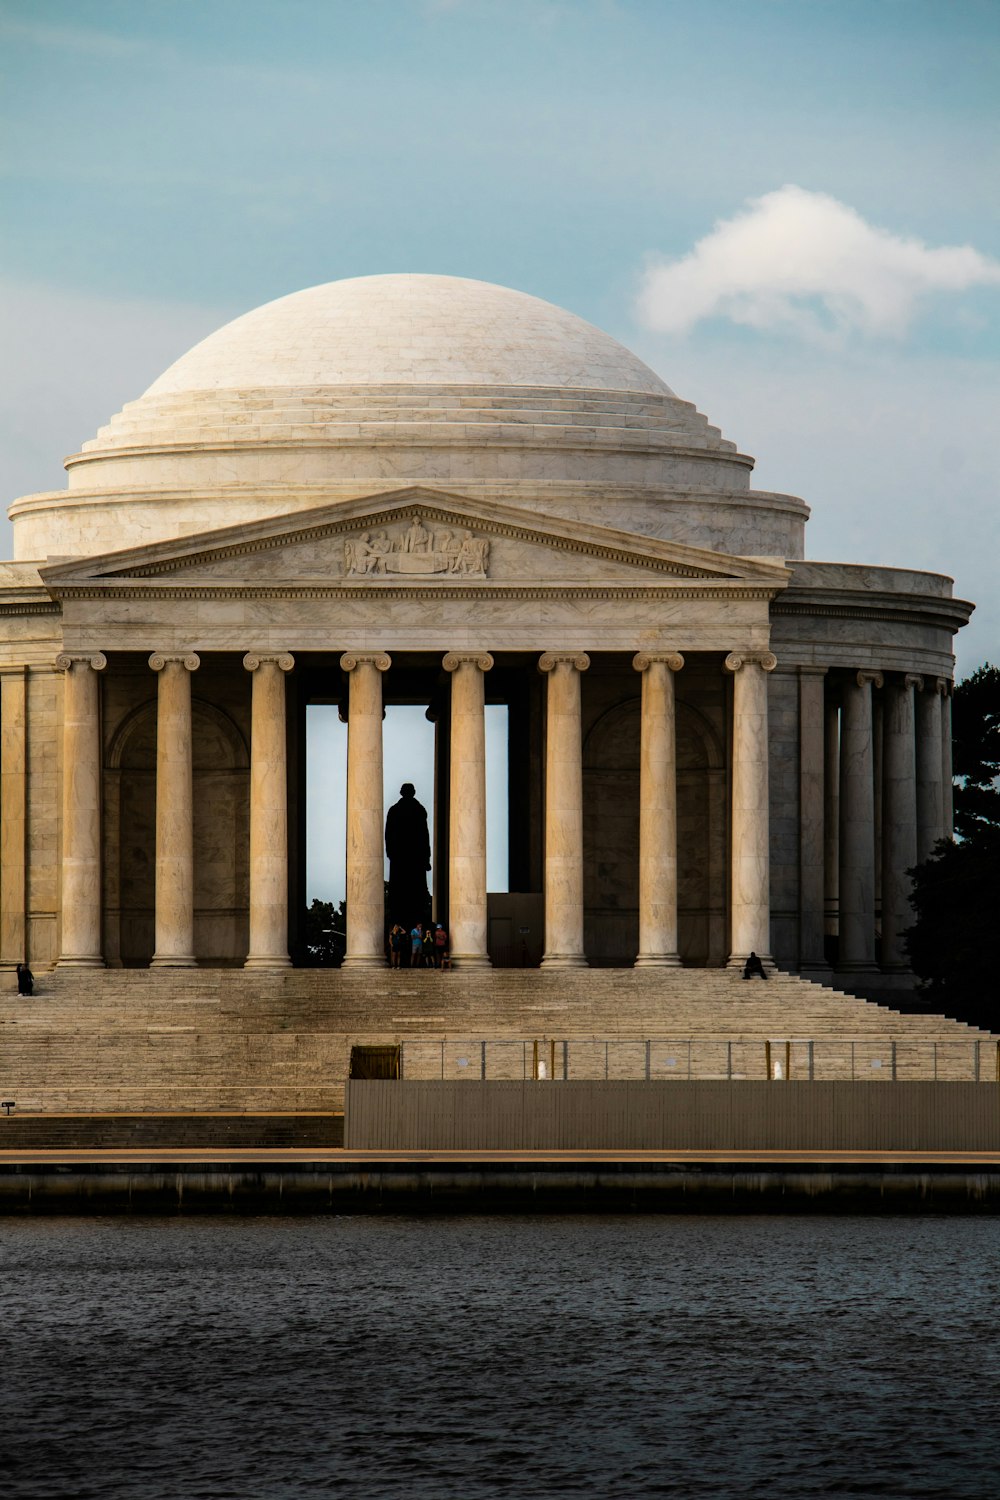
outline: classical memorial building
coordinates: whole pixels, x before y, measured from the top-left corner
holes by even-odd
[[[0,962],[3,966],[282,970],[301,953],[306,817],[304,722],[309,703],[337,703],[348,726],[347,804],[347,970],[384,967],[382,713],[392,703],[425,704],[436,733],[435,907],[451,932],[456,969],[510,961],[510,911],[539,911],[541,968],[723,968],[755,951],[783,969],[869,993],[906,982],[907,870],[950,830],[952,637],[971,613],[944,576],[860,563],[806,561],[806,503],[750,487],[753,461],[621,344],[567,312],[514,290],[449,277],[392,275],[337,282],[290,295],[238,318],[187,353],[66,461],[68,488],[14,501],[15,561],[1,565]],[[484,704],[508,706],[510,894],[503,901],[487,892]]]

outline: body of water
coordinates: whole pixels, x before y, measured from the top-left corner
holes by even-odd
[[[1000,1218],[572,1217],[477,1218],[149,1219],[145,1218],[0,1220],[0,1490],[5,1500],[173,1497],[185,1500],[295,1500],[306,1496],[393,1497],[705,1496],[996,1497],[1000,1492],[1000,1353],[997,1304]]]

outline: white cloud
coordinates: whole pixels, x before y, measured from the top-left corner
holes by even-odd
[[[823,339],[852,332],[897,337],[906,332],[921,298],[936,292],[957,292],[984,285],[1000,285],[1000,263],[969,246],[930,247],[919,240],[899,237],[866,222],[854,209],[827,195],[788,185],[751,201],[743,211],[721,222],[682,259],[650,264],[644,275],[638,303],[639,322],[652,330],[683,334],[704,319],[719,318],[760,329],[789,328],[807,337]]]

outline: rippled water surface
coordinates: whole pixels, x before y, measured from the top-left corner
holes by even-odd
[[[1000,1494],[1000,1356],[996,1292],[1000,1258],[1000,1218],[477,1218],[7,1220],[0,1224],[0,1494],[7,1500],[35,1497],[171,1497],[249,1500],[321,1495],[362,1497],[615,1496],[965,1496],[988,1500]]]

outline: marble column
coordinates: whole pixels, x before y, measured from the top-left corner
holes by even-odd
[[[884,684],[881,673],[861,670],[844,680],[841,719],[840,779],[839,955],[837,969],[848,971],[874,970],[875,964],[875,861],[872,687]]]
[[[382,726],[383,722],[382,674],[391,667],[391,658],[383,652],[350,652],[341,657],[340,666],[350,677],[348,724],[347,826],[347,947],[343,965],[344,969],[382,967],[386,964],[385,943],[383,764]]]
[[[924,679],[923,691],[918,691],[916,700],[917,861],[922,863],[930,856],[937,841],[944,837],[942,738],[942,695],[945,684],[943,679],[929,677]]]
[[[770,652],[731,652],[725,659],[725,669],[733,674],[732,826],[731,831],[731,940],[730,967],[742,967],[751,951],[770,964],[769,849],[768,731],[767,674],[776,668],[777,658]]]
[[[195,967],[194,919],[193,793],[191,675],[201,664],[195,653],[175,654],[155,653],[148,658],[151,669],[158,673],[156,794],[155,911],[155,951],[150,965],[154,967]]]
[[[916,825],[914,689],[922,687],[922,680],[917,676],[893,674],[887,681],[883,722],[882,867],[882,926],[881,967],[886,972],[906,972],[909,968],[901,934],[915,919],[908,900],[911,883],[907,872],[916,862]]]
[[[285,674],[294,667],[294,659],[289,653],[248,653],[243,660],[244,669],[252,673],[250,803],[249,951],[243,967],[251,969],[273,969],[289,967],[288,940],[288,862]]]
[[[8,969],[23,961],[31,962],[28,922],[28,879],[30,871],[29,817],[28,694],[30,668],[26,664],[0,666],[0,970]]]
[[[547,652],[539,659],[539,671],[548,674],[546,723],[545,806],[545,947],[542,968],[571,968],[587,966],[584,950],[583,861],[583,804],[581,702],[580,674],[590,666],[590,658],[583,652]]]
[[[449,921],[452,964],[456,967],[488,967],[487,881],[486,870],[486,764],[485,760],[484,673],[493,667],[493,658],[486,652],[449,652],[443,659],[444,670],[452,674],[450,720],[449,830]]]
[[[838,702],[827,695],[825,706],[824,757],[824,937],[836,937],[839,930],[839,803],[840,751],[840,710]]]
[[[635,967],[679,966],[677,907],[677,820],[675,698],[673,674],[682,669],[685,661],[680,654],[639,652],[633,659],[633,668],[641,674],[640,805],[639,844],[639,951],[635,961]]]
[[[84,654],[62,653],[56,657],[56,668],[65,674],[63,709],[61,935],[60,967],[103,967],[101,932],[101,769],[98,673],[106,667],[106,656],[101,652]]]
[[[941,704],[942,730],[942,819],[943,837],[952,839],[954,832],[954,816],[953,801],[954,785],[953,778],[952,705],[953,683],[946,682],[942,693]]]
[[[827,970],[824,935],[825,885],[825,667],[803,665],[798,668],[799,694],[799,905],[800,909],[799,962],[803,971]]]

